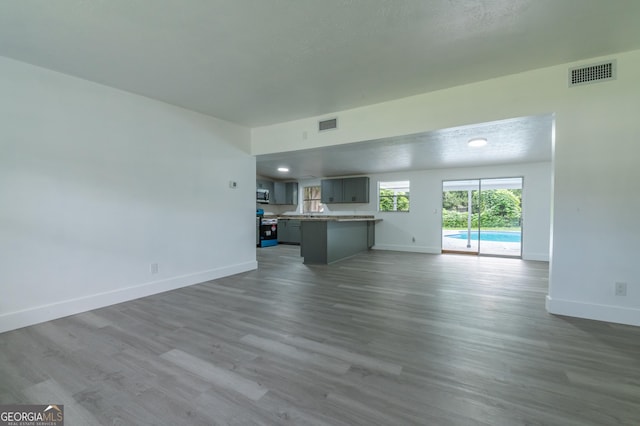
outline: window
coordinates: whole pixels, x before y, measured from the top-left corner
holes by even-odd
[[[321,186],[309,186],[303,188],[303,213],[320,213],[324,211],[324,207],[321,203]]]
[[[410,181],[395,181],[393,182],[379,182],[379,211],[384,212],[398,211],[407,212],[409,211],[410,199]]]

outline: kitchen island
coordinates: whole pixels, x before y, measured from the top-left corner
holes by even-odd
[[[360,252],[370,249],[375,244],[375,224],[382,220],[369,216],[314,216],[308,217],[300,216],[301,226],[301,255],[304,259],[304,264],[329,264],[354,255]]]

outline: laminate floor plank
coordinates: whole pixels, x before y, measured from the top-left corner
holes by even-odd
[[[231,391],[217,389],[212,391],[206,391],[200,394],[193,402],[194,411],[211,413],[212,418],[209,425],[258,426],[273,426],[287,424],[279,420],[276,414],[252,404],[250,405],[243,401],[238,400],[237,396]]]
[[[281,397],[280,395],[285,395],[289,396],[289,393],[281,393],[276,390],[267,393],[256,405],[263,407],[265,411],[275,414],[276,425],[294,425],[323,426],[348,426],[344,419],[339,419],[332,413],[311,410],[300,406],[296,401]]]
[[[304,265],[297,246],[282,245],[257,250],[258,270],[171,291],[0,334],[0,404],[63,402],[68,424],[177,425],[492,425],[560,425],[565,426],[640,425],[640,328],[551,315],[543,308],[548,287],[548,263],[505,258],[370,251],[330,265]]]
[[[262,338],[249,334],[240,339],[242,342],[255,347],[272,355],[295,360],[303,363],[309,367],[322,369],[338,375],[346,373],[352,365],[340,359],[335,359],[316,353],[304,351],[300,350],[294,346],[288,345],[274,340]]]
[[[211,381],[215,385],[227,389],[233,390],[251,400],[258,401],[268,390],[256,382],[252,381],[233,371],[225,368],[217,366],[209,362],[196,357],[177,349],[173,349],[165,354],[160,355],[160,357],[174,363],[178,366],[194,374],[197,374],[207,381]]]
[[[241,368],[242,373],[256,380],[260,380],[263,385],[269,388],[269,392],[255,404],[278,414],[279,417],[287,419],[298,416],[307,416],[312,420],[308,423],[327,423],[333,425],[343,425],[353,424],[344,417],[328,409],[327,396],[335,387],[334,379],[336,375],[317,369],[313,370],[303,363],[289,360],[270,357],[259,357],[250,364]],[[308,424],[305,420],[303,422],[294,424]]]
[[[62,386],[53,380],[51,379],[32,385],[24,390],[25,396],[30,401],[39,401],[32,403],[43,404],[59,404],[64,405],[65,413],[65,420],[73,418],[72,422],[86,426],[98,426],[102,424],[90,411],[86,409]]]

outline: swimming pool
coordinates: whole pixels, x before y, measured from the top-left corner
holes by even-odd
[[[521,232],[497,231],[480,231],[480,241],[509,242],[521,243]],[[467,240],[468,235],[466,231],[459,231],[459,233],[445,235],[445,237],[450,238]],[[472,230],[471,235],[471,240],[478,241],[478,230]]]

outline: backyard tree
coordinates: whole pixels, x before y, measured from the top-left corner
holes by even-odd
[[[456,211],[459,209],[466,209],[468,202],[468,195],[467,191],[444,191],[443,194],[443,209],[454,211]]]
[[[521,214],[520,198],[515,195],[511,190],[505,189],[500,189],[496,190],[482,191],[482,211],[481,218],[483,226],[519,226]]]
[[[404,192],[387,189],[380,189],[380,211],[409,211],[409,194]]]
[[[520,226],[521,211],[521,190],[501,189],[496,190],[483,190],[480,197],[482,205],[479,202],[478,191],[472,191],[472,227],[478,227],[478,212],[481,211],[480,218],[482,226],[487,227],[516,227]],[[449,228],[466,227],[468,215],[465,211],[468,207],[468,195],[467,191],[445,191],[443,194],[443,226]]]

